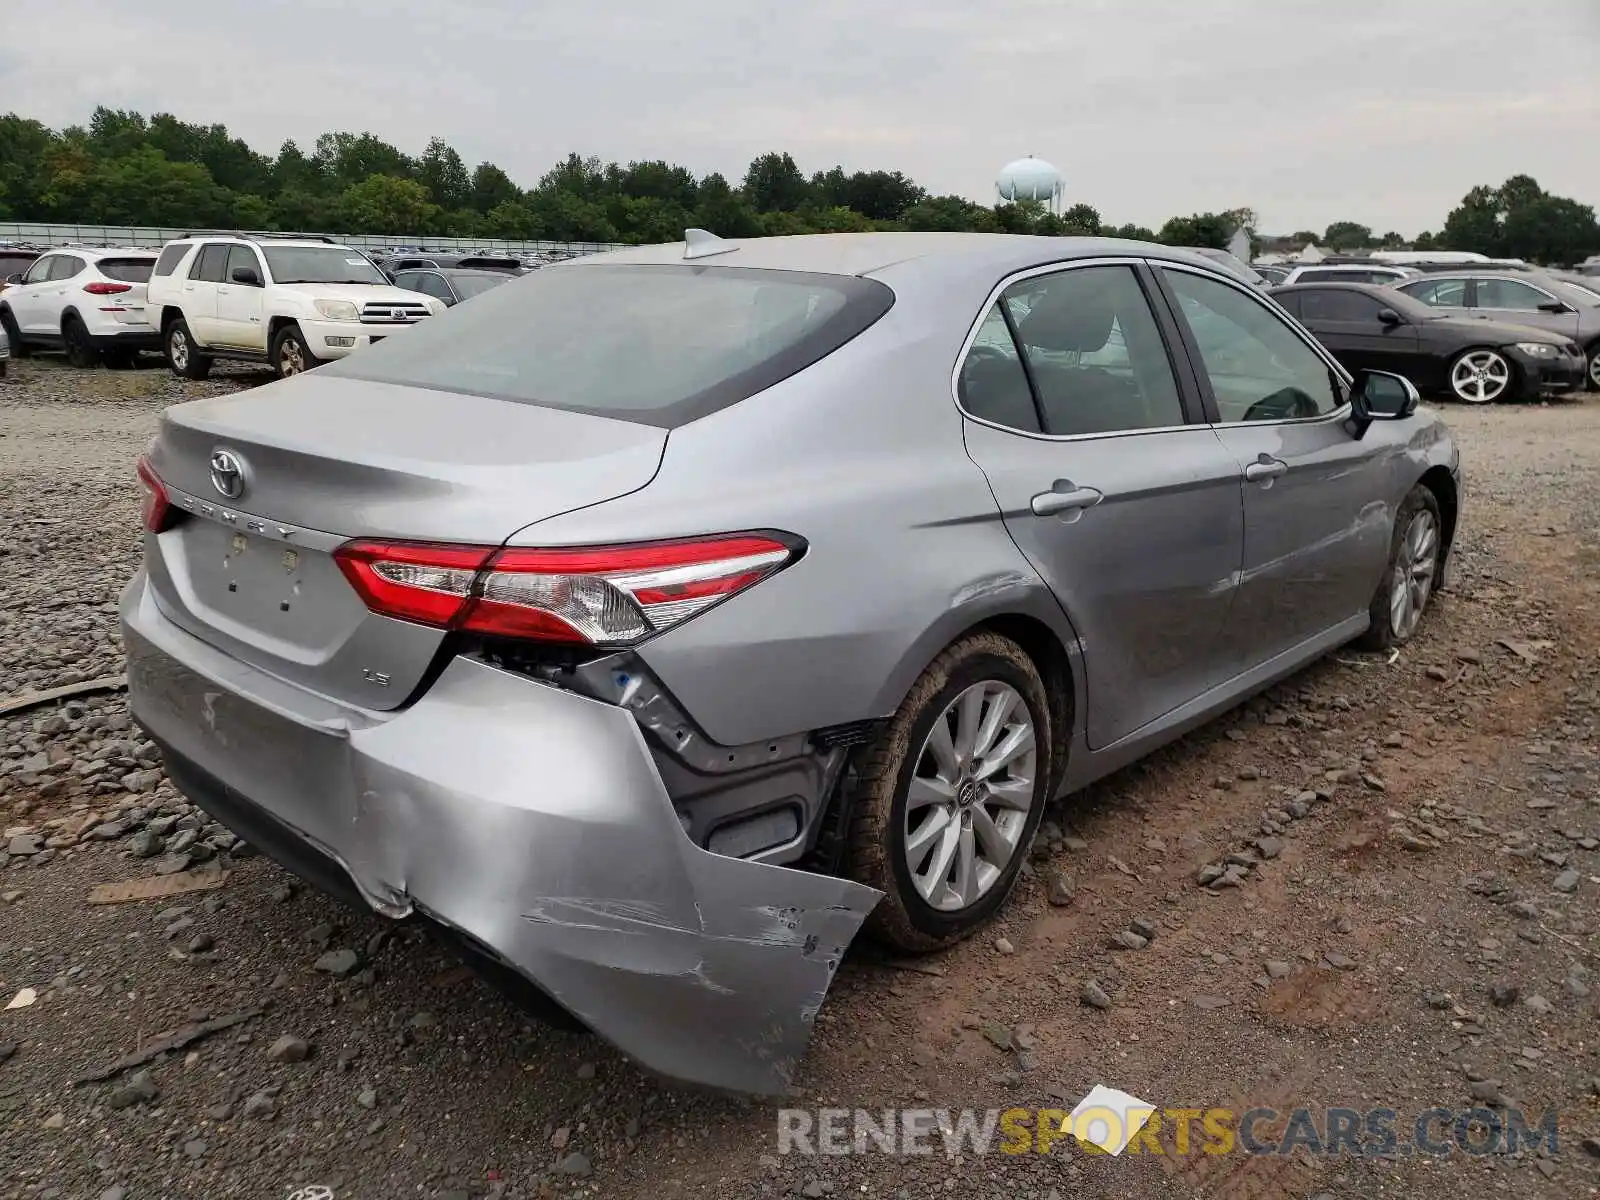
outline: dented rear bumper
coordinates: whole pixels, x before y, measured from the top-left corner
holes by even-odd
[[[643,1066],[673,1078],[746,1092],[777,1094],[787,1089],[843,952],[880,894],[853,882],[710,854],[685,836],[639,730],[626,711],[472,661],[454,659],[420,701],[397,713],[373,713],[328,700],[222,654],[164,618],[141,570],[122,597],[122,620],[132,713],[165,750],[173,779],[198,804],[328,890],[357,894],[376,912],[399,919],[419,911],[478,944]]]

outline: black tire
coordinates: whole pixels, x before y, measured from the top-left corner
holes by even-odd
[[[1590,346],[1586,356],[1586,375],[1584,385],[1584,390],[1593,391],[1600,391],[1600,341]]]
[[[1036,667],[1017,643],[993,633],[977,633],[950,645],[925,671],[875,741],[858,752],[850,798],[850,822],[843,874],[885,893],[865,927],[870,935],[902,952],[919,953],[950,945],[974,933],[1004,904],[1015,883],[1043,815],[1053,775],[1051,705]],[[1002,682],[1019,693],[1031,719],[1037,748],[1031,801],[1015,851],[993,885],[968,907],[953,911],[936,909],[917,892],[905,854],[907,795],[928,735],[956,697],[977,683]]]
[[[69,314],[62,321],[62,333],[67,361],[74,367],[82,369],[91,368],[100,365],[101,358],[99,350],[95,348],[89,333],[82,320],[75,315]]]
[[[1370,606],[1371,624],[1359,640],[1360,645],[1369,650],[1386,651],[1405,644],[1414,637],[1422,617],[1435,594],[1444,550],[1444,526],[1438,500],[1430,488],[1420,484],[1413,488],[1397,511],[1391,538],[1391,548],[1381,581]],[[1427,514],[1431,519],[1434,532],[1428,589],[1415,622],[1405,629],[1396,628],[1396,593],[1402,585],[1401,557],[1408,552],[1407,540],[1418,514]]]
[[[3,328],[10,348],[11,356],[18,359],[28,358],[30,354],[29,349],[23,341],[14,317],[9,309],[0,310],[0,328]]]
[[[197,351],[192,334],[183,318],[175,318],[164,328],[163,343],[168,364],[174,374],[180,378],[195,380],[203,380],[209,377],[213,363],[213,358]]]
[[[292,322],[281,326],[272,339],[270,361],[275,374],[280,379],[311,370],[325,362],[311,353],[306,339],[297,324]]]

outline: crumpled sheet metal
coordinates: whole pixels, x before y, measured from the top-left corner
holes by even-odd
[[[685,837],[635,722],[626,711],[472,661],[456,659],[417,705],[388,720],[372,720],[353,709],[307,710],[302,692],[274,695],[271,684],[150,613],[151,597],[130,597],[123,607],[133,712],[156,737],[236,789],[340,863],[375,910],[397,917],[417,907],[486,946],[644,1067],[679,1080],[763,1095],[787,1092],[840,959],[881,894],[855,882],[710,854]]]

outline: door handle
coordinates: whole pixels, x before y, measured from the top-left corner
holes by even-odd
[[[1281,460],[1273,458],[1264,453],[1259,456],[1258,460],[1249,464],[1245,468],[1245,478],[1250,481],[1267,481],[1283,475],[1288,471],[1287,463]]]
[[[1079,487],[1068,480],[1056,480],[1051,490],[1034,495],[1031,500],[1031,510],[1035,515],[1044,516],[1083,510],[1097,504],[1103,497],[1103,493],[1091,487]]]

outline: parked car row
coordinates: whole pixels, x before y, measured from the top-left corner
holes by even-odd
[[[1504,322],[1468,318],[1435,308],[1398,289],[1368,284],[1326,282],[1276,288],[1270,294],[1295,317],[1349,370],[1381,370],[1403,374],[1423,393],[1448,394],[1465,403],[1481,404],[1510,399],[1532,399],[1581,387],[1586,373],[1585,358],[1575,341],[1558,333]]]
[[[139,351],[162,352],[174,372],[186,378],[205,378],[218,358],[269,363],[279,376],[293,375],[376,343],[520,273],[512,259],[513,270],[411,269],[399,286],[364,253],[327,238],[207,233],[175,239],[159,250],[80,246],[59,247],[32,254],[0,297],[0,329],[18,358],[36,351],[63,351],[74,366],[130,367]],[[19,263],[24,252],[0,247]]]

